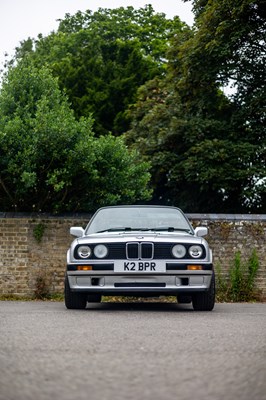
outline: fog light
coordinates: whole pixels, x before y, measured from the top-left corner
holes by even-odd
[[[93,267],[91,265],[88,265],[84,266],[77,266],[77,270],[82,271],[89,271],[93,270]]]
[[[202,270],[202,266],[200,265],[188,265],[187,268],[187,270]]]

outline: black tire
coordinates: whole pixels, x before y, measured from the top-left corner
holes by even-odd
[[[209,289],[207,292],[197,293],[192,296],[192,304],[195,311],[209,311],[213,310],[215,303],[215,276],[214,271],[211,280],[211,284]]]
[[[177,300],[179,304],[190,304],[192,300],[192,297],[190,295],[180,294],[177,296]]]
[[[87,299],[86,294],[81,293],[77,293],[71,292],[68,279],[66,275],[65,280],[65,293],[64,291],[65,297],[65,305],[67,309],[85,309],[87,303]]]
[[[87,297],[87,301],[93,303],[100,303],[101,301],[102,296],[99,294],[91,294],[93,295],[88,295]]]

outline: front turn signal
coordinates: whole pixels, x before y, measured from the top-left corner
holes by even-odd
[[[187,268],[187,270],[202,270],[202,266],[200,265],[188,265]]]
[[[93,269],[94,268],[90,265],[86,265],[82,266],[77,266],[77,270],[82,271],[92,271]]]

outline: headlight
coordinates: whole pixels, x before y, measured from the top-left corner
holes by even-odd
[[[174,245],[172,249],[172,253],[175,258],[183,258],[185,256],[186,252],[186,248],[182,245]]]
[[[104,245],[97,245],[96,247],[95,245],[94,251],[94,255],[98,258],[105,258],[107,256],[108,250],[106,246]]]
[[[85,258],[89,258],[91,255],[91,248],[88,246],[84,246],[86,245],[78,247],[77,253],[79,257],[85,259]]]
[[[194,245],[189,248],[189,255],[193,258],[200,258],[202,256],[203,252],[202,247],[197,245]]]

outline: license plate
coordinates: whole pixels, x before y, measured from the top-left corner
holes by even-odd
[[[149,261],[131,261],[125,260],[127,261],[116,261],[114,265],[114,272],[123,272],[131,273],[129,272],[145,273],[149,273],[166,272],[166,267],[165,263],[161,262]]]

